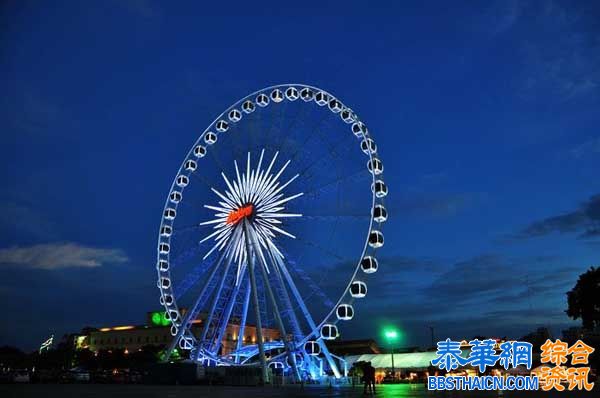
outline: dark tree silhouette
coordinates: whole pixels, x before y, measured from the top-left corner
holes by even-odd
[[[568,309],[565,311],[570,318],[577,319],[581,318],[583,327],[587,329],[592,329],[597,326],[600,326],[600,268],[591,267],[588,271],[580,275],[575,287],[571,291],[567,292],[568,302]]]
[[[16,347],[8,346],[2,346],[0,349],[0,372],[2,368],[27,368],[30,364],[27,355]]]

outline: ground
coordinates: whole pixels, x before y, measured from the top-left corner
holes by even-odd
[[[52,398],[78,397],[85,398],[107,397],[114,398],[183,398],[200,397],[221,398],[241,397],[245,398],[306,397],[337,397],[342,398],[363,397],[362,388],[340,387],[333,388],[312,386],[303,388],[298,386],[276,387],[171,386],[157,385],[97,385],[91,384],[59,385],[26,384],[22,385],[0,385],[0,396],[4,398],[31,398],[35,397]],[[471,398],[488,397],[502,398],[539,397],[551,398],[556,397],[590,397],[597,396],[597,391],[587,392],[510,392],[430,392],[422,385],[384,385],[379,387],[376,396],[380,398],[404,398],[437,397],[453,398],[466,396]]]

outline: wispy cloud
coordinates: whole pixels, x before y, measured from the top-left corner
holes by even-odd
[[[486,29],[489,29],[492,35],[499,35],[511,29],[517,22],[522,15],[524,6],[523,2],[516,0],[509,1],[500,1],[490,2],[488,8],[484,12],[484,16],[483,20],[490,22]]]
[[[120,4],[125,7],[131,12],[143,18],[149,19],[156,18],[162,15],[162,12],[157,3],[153,1],[149,0],[126,0],[128,1],[120,2]]]
[[[546,218],[538,221],[534,221],[513,237],[517,239],[525,239],[544,236],[555,232],[562,233],[579,233],[578,238],[583,239],[600,236],[600,194],[593,196],[574,210],[559,215]]]
[[[537,98],[550,95],[562,101],[566,101],[581,97],[597,91],[600,86],[600,44],[589,13],[575,6],[564,6],[555,2],[541,2],[528,5],[527,14],[532,16],[526,19],[522,18],[522,22],[527,24],[527,28],[534,30],[523,41],[521,51],[524,68],[520,94],[525,98],[533,97]]]
[[[81,245],[77,243],[67,242],[69,243],[59,243],[41,244],[24,247],[15,247],[0,249],[0,265],[6,266],[11,265],[26,268],[52,270],[74,267],[94,268],[107,264],[114,264],[127,262],[128,258],[123,251],[116,249],[95,248]]]
[[[561,326],[570,322],[564,311],[564,293],[574,285],[577,277],[586,268],[566,263],[563,258],[555,256],[519,256],[515,257],[494,253],[487,253],[452,262],[436,259],[395,258],[380,262],[380,271],[367,281],[369,287],[368,300],[357,302],[357,319],[370,324],[380,322],[391,322],[408,328],[413,340],[428,343],[422,336],[427,325],[434,325],[439,335],[448,336],[501,335],[510,335],[516,339],[539,325],[553,324]]]
[[[411,193],[410,195],[396,199],[390,206],[390,210],[397,214],[432,217],[443,217],[454,216],[466,207],[473,203],[476,198],[476,194],[470,193],[421,193],[415,194]]]
[[[571,149],[569,152],[572,157],[579,159],[589,155],[596,155],[600,154],[600,137],[596,137],[586,141],[579,145]]]

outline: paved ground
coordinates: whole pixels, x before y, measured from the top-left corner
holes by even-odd
[[[5,398],[61,398],[70,397],[93,398],[187,398],[201,397],[220,398],[265,398],[288,397],[292,398],[313,397],[364,398],[361,388],[339,387],[335,388],[308,386],[302,389],[298,386],[276,387],[171,386],[155,385],[100,385],[88,384],[62,385],[26,384],[24,385],[0,385],[0,397]],[[539,392],[430,392],[422,385],[384,385],[379,388],[375,397],[382,398],[433,398],[437,397],[452,398],[466,397],[471,398],[550,398],[598,397],[598,391],[584,392],[577,391],[557,393]]]

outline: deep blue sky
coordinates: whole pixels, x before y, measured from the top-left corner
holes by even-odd
[[[428,325],[434,325],[437,337],[471,337],[476,334],[520,336],[542,324],[558,332],[567,325],[565,293],[588,266],[600,264],[600,10],[596,2],[511,1],[454,3],[390,2],[374,7],[364,2],[305,5],[229,4],[220,10],[201,2],[172,5],[162,2],[134,0],[87,3],[7,1],[0,8],[0,129],[2,133],[0,213],[0,299],[4,304],[0,343],[32,348],[50,334],[76,331],[86,325],[143,323],[146,311],[157,307],[154,262],[156,233],[165,195],[185,153],[206,125],[231,102],[263,86],[290,81],[306,82],[329,90],[354,107],[369,124],[385,164],[391,217],[386,226],[386,249],[366,308],[344,332],[345,337],[376,337],[381,323],[393,323],[405,329],[405,345],[429,343]]]

